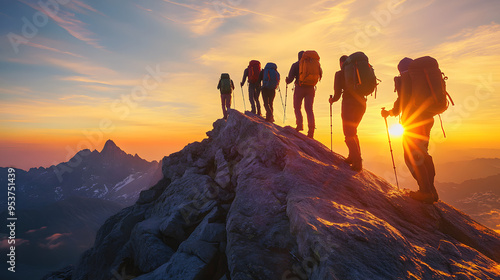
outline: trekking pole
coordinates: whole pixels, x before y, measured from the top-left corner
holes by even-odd
[[[394,160],[392,146],[391,142],[390,137],[387,120],[387,117],[384,118],[385,121],[386,129],[388,137],[388,141],[390,149],[391,156],[394,172],[396,180],[396,182],[398,190],[399,190],[399,186],[398,179],[396,171],[396,168]],[[383,107],[382,110],[385,110],[385,107]]]
[[[246,111],[246,104],[245,103],[243,89],[241,85],[242,98],[244,106],[244,110]]]
[[[233,89],[232,95],[233,105],[233,109],[237,109],[235,107],[235,98],[234,91]]]
[[[285,95],[284,108],[284,116],[283,120],[285,124],[286,118],[286,110],[287,94],[288,84],[286,84],[286,91]]]
[[[284,106],[285,106],[283,102],[283,99],[281,91],[279,86],[278,85],[278,90],[279,92],[282,105],[282,106],[284,110]],[[283,119],[283,123],[285,123],[285,119]]]
[[[332,126],[333,121],[332,112],[332,104],[334,103],[330,102],[331,99],[332,100],[333,99],[333,95],[330,95],[330,99],[329,101],[330,105],[330,120],[331,136],[331,151],[334,151],[332,150],[333,144],[333,124]]]

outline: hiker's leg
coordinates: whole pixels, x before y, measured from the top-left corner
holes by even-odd
[[[297,86],[295,88],[293,99],[294,111],[296,119],[297,128],[303,128],[303,117],[301,111],[302,101],[304,98],[304,92],[302,88],[303,87]]]
[[[308,128],[309,130],[308,135],[313,136],[315,127],[315,119],[313,110],[313,106],[315,94],[314,86],[310,88],[306,88],[306,92],[304,100],[304,106],[307,116],[308,124]]]
[[[227,110],[229,108],[228,101],[228,95],[229,97],[229,103],[230,105],[230,101],[231,95],[229,94],[221,94],[221,102],[223,114],[223,118],[226,120],[228,115]]]
[[[433,182],[430,181],[431,175],[428,171],[426,166],[429,160],[429,156],[425,150],[426,142],[428,142],[421,133],[421,130],[418,128],[413,128],[410,130],[405,132],[404,138],[403,138],[405,162],[409,169],[412,175],[417,182],[420,192],[428,194],[433,193]]]
[[[254,93],[254,99],[256,106],[258,116],[259,115],[261,115],[261,107],[259,99],[260,94],[261,90],[259,85],[257,85],[255,90]]]
[[[434,119],[428,119],[422,127],[422,135],[424,136],[422,140],[421,148],[424,158],[424,164],[426,171],[425,175],[427,176],[426,179],[428,186],[429,191],[433,194],[436,202],[439,197],[436,190],[434,183],[435,173],[435,167],[433,161],[432,156],[429,155],[428,151],[428,147],[430,139],[430,134],[432,127],[434,123]]]
[[[251,106],[251,112],[255,114],[256,112],[254,97],[255,95],[256,85],[249,83],[248,90],[249,99]]]
[[[354,111],[349,101],[343,98],[341,106],[341,111],[343,131],[345,138],[345,142],[349,150],[349,153],[347,158],[348,162],[352,163],[354,158],[358,155],[357,143],[355,140],[357,133],[357,125],[355,121]]]
[[[404,137],[403,135],[403,147],[405,164],[413,177],[417,182],[418,184],[418,179],[416,173],[416,169],[414,166],[413,162],[413,157],[411,149],[412,145],[413,145],[411,139],[410,141],[410,137],[405,135]]]
[[[268,99],[269,106],[270,110],[270,118],[273,123],[274,121],[274,101],[276,93],[276,92],[277,91],[273,90],[270,95]]]
[[[269,120],[270,112],[271,110],[269,106],[269,94],[268,89],[262,89],[262,95],[265,111],[266,109],[266,120]]]

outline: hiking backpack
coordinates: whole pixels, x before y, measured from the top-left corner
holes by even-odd
[[[366,96],[372,94],[376,88],[377,84],[377,79],[375,75],[373,67],[369,64],[367,56],[362,52],[357,52],[350,55],[344,63],[343,65],[345,81],[345,89],[351,92],[353,92],[359,95]]]
[[[320,57],[316,51],[309,50],[304,52],[299,62],[299,74],[298,85],[301,86],[306,85],[311,86],[315,86],[321,78],[320,67],[320,61],[319,63]]]
[[[259,79],[259,77],[261,70],[261,65],[259,61],[255,60],[251,60],[248,67],[248,82],[251,83],[257,83]]]
[[[278,87],[280,80],[280,76],[278,72],[277,71],[277,65],[274,63],[267,63],[263,71],[263,86],[264,88],[275,89]]]
[[[413,106],[424,112],[426,112],[433,116],[445,112],[449,105],[449,100],[454,105],[453,101],[447,92],[445,82],[448,78],[440,70],[437,60],[429,56],[425,56],[417,59],[410,63],[408,70],[411,80],[411,91]]]
[[[223,73],[221,74],[220,83],[220,88],[221,94],[230,94],[232,93],[231,80],[229,74],[225,73]]]

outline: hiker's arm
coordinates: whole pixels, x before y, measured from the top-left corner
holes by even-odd
[[[248,69],[247,67],[244,71],[243,77],[240,85],[243,86],[245,84],[248,74]]]
[[[394,103],[393,107],[394,108],[389,111],[391,116],[396,116],[400,114],[401,110],[401,94],[402,90],[401,86],[401,77],[396,77],[394,78],[395,88],[395,92],[397,92],[398,97]]]
[[[333,102],[335,102],[339,100],[342,95],[343,91],[343,75],[342,71],[338,71],[335,73],[334,82],[334,93]]]
[[[296,72],[295,65],[298,65],[298,63],[295,63],[291,66],[288,76],[285,81],[286,81],[287,84],[289,84],[293,82],[296,77]]]
[[[323,72],[321,67],[320,65],[319,77],[320,75],[319,80],[323,79],[322,78]]]
[[[217,89],[220,89],[221,81],[220,79],[217,86]]]
[[[234,91],[235,87],[232,79],[231,82],[231,86]]]
[[[401,103],[400,100],[400,96],[398,96],[398,97],[394,103],[393,108],[389,111],[391,116],[397,116],[399,115],[401,111],[400,104]]]

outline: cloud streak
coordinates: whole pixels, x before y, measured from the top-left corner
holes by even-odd
[[[221,1],[204,2],[203,5],[195,4],[189,4],[181,3],[169,0],[163,0],[165,3],[170,4],[165,12],[167,15],[161,15],[163,18],[178,24],[186,25],[194,35],[207,35],[212,33],[216,30],[223,24],[225,19],[233,18],[252,14],[272,18],[273,16],[249,10],[241,7],[237,7]],[[183,8],[184,9],[173,8],[172,10],[172,6]]]
[[[78,19],[74,12],[78,12],[83,13],[87,10],[95,12],[98,12],[88,5],[77,1],[72,1],[70,5],[66,6],[58,5],[58,9],[51,10],[42,8],[38,3],[31,2],[26,0],[17,0],[22,3],[23,3],[40,12],[44,14],[53,20],[57,24],[75,38],[84,42],[87,44],[99,49],[105,48],[99,44],[96,38],[96,34],[87,29],[86,26],[87,24]],[[73,8],[73,12],[64,10],[66,9],[70,9]],[[74,8],[79,7],[81,8]]]

